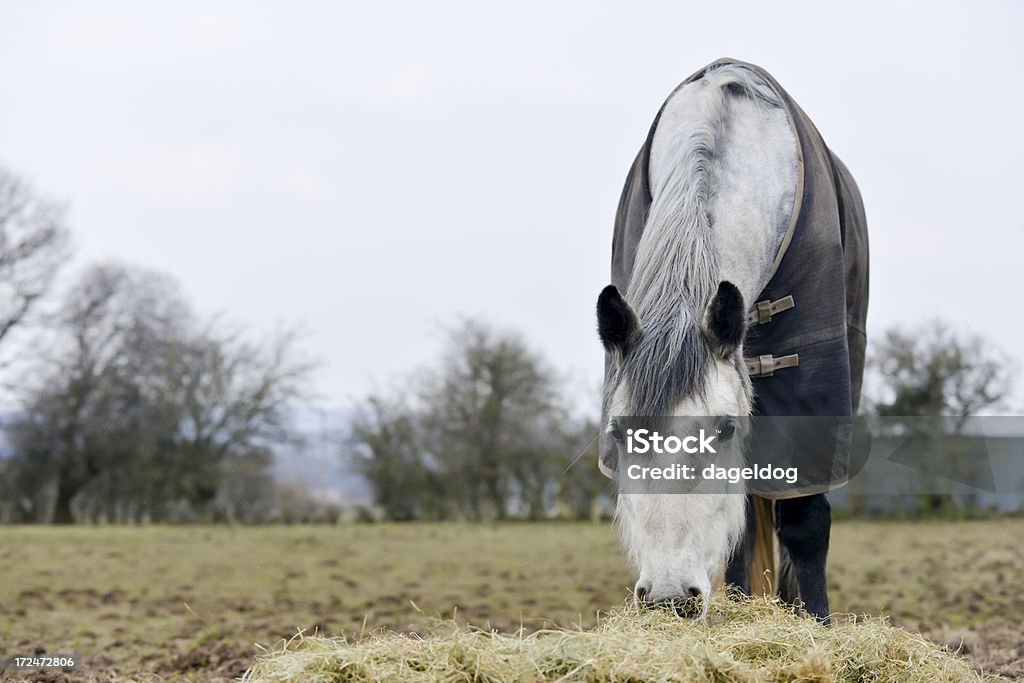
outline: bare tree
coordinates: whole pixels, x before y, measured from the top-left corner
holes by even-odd
[[[960,425],[970,416],[988,409],[999,407],[1010,394],[1014,384],[1016,367],[1009,357],[984,339],[974,335],[957,334],[947,322],[933,321],[912,330],[897,328],[887,331],[880,342],[873,344],[869,365],[877,389],[874,404],[879,415],[904,416],[950,416],[959,418]]]
[[[869,376],[875,388],[874,411],[880,416],[893,418],[942,417],[952,418],[952,435],[960,436],[970,417],[1002,406],[1013,389],[1017,368],[1008,356],[981,337],[956,333],[950,324],[935,320],[912,330],[898,328],[887,331],[882,340],[874,345],[869,360]],[[924,443],[949,436],[944,429],[935,432],[938,422],[910,421],[908,428]],[[970,480],[977,476],[978,462],[972,457],[961,457],[952,462],[961,477]],[[951,495],[933,493],[922,496],[923,505],[930,511],[948,507],[953,500]],[[975,507],[978,498],[972,494],[966,497],[967,507]],[[855,510],[864,504],[858,493],[853,500]]]
[[[203,512],[212,505],[227,469],[254,471],[269,464],[271,445],[288,437],[289,403],[300,396],[311,365],[297,359],[294,334],[284,333],[268,341],[253,341],[238,333],[225,333],[216,325],[200,326],[172,279],[156,273],[113,264],[89,268],[70,290],[57,318],[57,342],[39,375],[39,385],[28,391],[22,412],[10,430],[19,472],[38,489],[52,487],[52,522],[74,522],[74,506],[89,500],[91,513],[109,518],[161,518],[173,504]]]
[[[0,347],[15,328],[24,321],[32,308],[49,289],[59,268],[66,259],[68,251],[68,233],[65,223],[65,208],[56,202],[36,195],[29,185],[7,170],[0,166]]]
[[[465,514],[477,519],[490,514],[500,519],[508,514],[510,501],[515,499],[527,507],[530,516],[542,516],[560,449],[559,439],[566,417],[555,374],[517,334],[495,330],[482,322],[469,320],[449,330],[448,343],[439,371],[429,375],[420,398],[437,452],[452,485],[458,489]]]
[[[373,487],[375,500],[388,520],[402,521],[424,517],[443,517],[445,493],[442,476],[429,463],[429,451],[421,417],[403,400],[372,396],[367,399],[366,404],[353,418],[346,452]]]
[[[178,331],[191,324],[188,309],[174,283],[164,276],[115,265],[103,265],[86,270],[70,290],[56,318],[58,341],[51,353],[40,389],[30,393],[23,413],[37,424],[33,440],[21,444],[23,451],[30,443],[42,448],[26,466],[51,479],[54,487],[53,522],[72,523],[72,501],[89,484],[103,489],[95,492],[112,501],[120,489],[129,488],[140,465],[135,454],[153,452],[163,430],[156,422],[162,418],[173,420],[145,401],[147,384],[153,382],[161,355],[177,343]]]
[[[299,438],[292,434],[290,408],[303,394],[313,364],[300,358],[297,352],[298,335],[293,331],[282,331],[270,338],[254,341],[237,332],[224,332],[211,325],[201,333],[191,335],[164,357],[166,365],[157,375],[163,383],[155,400],[164,413],[176,416],[173,454],[164,464],[166,470],[156,481],[173,483],[173,494],[184,497],[190,504],[201,508],[213,501],[225,466],[269,461],[272,445]],[[166,498],[166,493],[153,491],[155,499]]]
[[[561,513],[576,517],[590,517],[608,488],[591,460],[570,474],[565,471],[580,450],[592,448],[597,427],[572,418],[561,393],[561,382],[540,356],[515,333],[499,331],[479,321],[468,320],[448,330],[447,344],[439,364],[403,384],[404,393],[393,399],[371,396],[351,424],[350,453],[356,454],[361,470],[375,488],[375,497],[389,518],[442,517],[455,514],[468,519],[503,518],[516,512],[530,519],[542,519],[557,507]]]

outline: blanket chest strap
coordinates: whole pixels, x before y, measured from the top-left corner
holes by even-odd
[[[795,302],[792,295],[788,295],[775,301],[765,300],[756,303],[754,308],[748,313],[747,324],[763,324],[771,321],[773,315],[791,309],[795,307]]]
[[[772,355],[762,355],[744,359],[749,373],[752,378],[773,376],[775,370],[799,366],[799,354],[792,354],[784,356],[776,357]]]

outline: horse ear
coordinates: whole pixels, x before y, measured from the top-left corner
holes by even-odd
[[[629,347],[640,335],[641,330],[639,321],[632,308],[614,285],[609,285],[600,292],[597,304],[598,331],[602,344],[609,353],[616,354],[621,357],[625,355]]]
[[[708,308],[705,323],[705,335],[713,350],[724,358],[729,357],[742,343],[746,328],[746,312],[742,295],[736,286],[728,281],[722,281]]]

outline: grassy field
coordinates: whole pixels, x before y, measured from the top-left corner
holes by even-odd
[[[301,629],[354,636],[379,628],[423,632],[437,616],[508,631],[574,624],[593,625],[596,612],[622,604],[633,579],[617,550],[613,528],[605,525],[412,525],[314,527],[0,528],[0,653],[81,652],[87,665],[70,680],[106,680],[117,675],[144,681],[149,674],[175,680],[222,680],[240,676],[261,646],[270,647]],[[1024,520],[954,523],[839,523],[834,527],[830,574],[833,611],[888,615],[893,622],[961,651],[976,667],[1010,676],[1024,676],[1024,546]],[[18,680],[11,672],[0,680]]]

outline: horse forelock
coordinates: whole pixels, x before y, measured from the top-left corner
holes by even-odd
[[[655,416],[670,415],[683,399],[689,397],[704,397],[711,353],[703,339],[699,324],[692,314],[684,308],[679,308],[677,313],[654,329],[648,328],[631,348],[623,363],[620,377],[629,387],[628,400],[629,414],[637,416]]]

